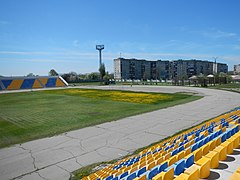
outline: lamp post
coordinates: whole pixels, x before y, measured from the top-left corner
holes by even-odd
[[[102,61],[102,55],[101,51],[104,49],[104,45],[96,45],[96,50],[100,51],[99,52],[99,69],[101,67]]]

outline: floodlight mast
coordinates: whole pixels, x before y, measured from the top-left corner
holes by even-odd
[[[100,51],[99,52],[99,69],[101,67],[102,63],[102,55],[101,51],[104,49],[104,45],[96,45],[96,50]]]

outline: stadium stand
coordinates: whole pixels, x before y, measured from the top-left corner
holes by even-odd
[[[138,154],[123,159],[103,169],[97,171],[83,178],[83,180],[119,180],[121,179],[130,180],[134,179],[137,180],[195,180],[207,178],[209,177],[211,169],[218,168],[220,160],[226,160],[228,154],[232,154],[234,149],[239,148],[240,142],[240,130],[239,132],[240,124],[240,107],[234,110],[226,113],[209,121],[188,130],[157,144],[145,149]],[[229,179],[239,179],[240,175],[240,166],[232,175]]]
[[[58,87],[64,87],[68,86],[68,83],[60,76],[46,76],[44,77],[38,76],[34,77],[0,77],[0,90],[12,90],[31,89],[43,88]]]

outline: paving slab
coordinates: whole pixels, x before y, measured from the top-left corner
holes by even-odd
[[[86,87],[75,87],[78,88],[93,88],[98,89],[139,91],[152,92],[163,92],[167,93],[184,92],[192,93],[204,96],[205,97],[196,101],[147,113],[125,118],[120,120],[106,123],[69,132],[64,133],[60,135],[28,142],[6,148],[0,149],[0,180],[15,179],[67,179],[71,176],[71,172],[85,166],[90,164],[119,158],[131,153],[135,150],[160,140],[175,133],[180,130],[188,128],[201,122],[219,115],[232,109],[240,106],[240,94],[227,91],[216,90],[200,88],[182,87],[142,86],[105,86],[101,87],[97,86]],[[240,164],[240,160],[239,155],[235,155],[233,163]],[[211,172],[211,175],[216,177],[221,171]],[[236,167],[228,164],[231,168],[226,170],[226,174]],[[226,177],[229,175],[224,175],[221,177]],[[230,162],[222,162],[225,163],[232,163]]]

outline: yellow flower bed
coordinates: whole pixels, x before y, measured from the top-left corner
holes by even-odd
[[[68,89],[63,91],[65,95],[66,94],[73,95],[78,95],[83,97],[92,98],[102,99],[116,101],[128,102],[135,103],[139,103],[150,104],[158,102],[162,100],[169,100],[173,98],[173,96],[165,94],[159,94],[138,92],[134,92],[114,91],[107,91],[99,90],[77,89]]]

